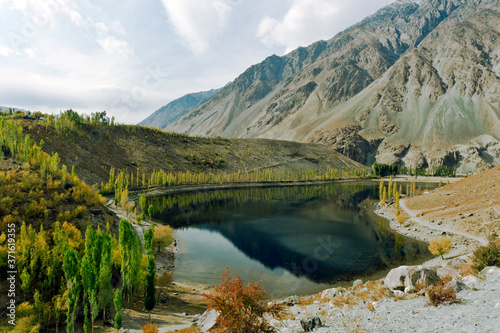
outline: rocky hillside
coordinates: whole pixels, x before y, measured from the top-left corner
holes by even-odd
[[[197,106],[206,101],[221,90],[221,88],[217,89],[214,89],[207,91],[188,94],[171,102],[157,110],[152,114],[141,122],[138,125],[154,127],[161,129],[165,129],[169,125],[173,123]]]
[[[176,131],[206,135],[219,135],[227,137],[260,137],[321,143],[359,162],[369,165],[375,161],[386,163],[400,163],[411,166],[431,167],[443,164],[458,167],[461,172],[482,170],[500,164],[500,42],[500,8],[498,0],[400,0],[386,7],[328,41],[319,41],[305,48],[301,47],[282,57],[274,55],[251,67],[211,98],[188,113],[168,128]]]
[[[322,145],[265,139],[238,139],[195,137],[173,133],[168,133],[154,129],[138,126],[109,126],[81,124],[71,130],[69,129],[57,131],[42,121],[21,121],[25,132],[38,142],[43,141],[43,150],[49,153],[57,153],[62,163],[70,169],[74,164],[77,174],[88,184],[99,184],[108,182],[110,168],[129,170],[131,174],[141,173],[150,174],[155,170],[192,172],[233,173],[247,170],[282,169],[308,170],[312,169],[325,170],[329,168],[350,168],[367,169],[366,167]]]

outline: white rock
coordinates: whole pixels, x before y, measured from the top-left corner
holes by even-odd
[[[356,280],[353,282],[353,287],[355,287],[363,283],[364,282],[360,279]]]
[[[493,266],[489,266],[487,267],[486,267],[478,274],[479,278],[484,279],[496,278],[500,278],[500,268]]]
[[[218,311],[211,309],[213,310],[208,310],[203,313],[198,323],[198,325],[202,332],[208,332],[216,323],[216,319],[217,319],[219,315]]]
[[[322,291],[321,296],[322,299],[326,299],[324,298],[330,299],[334,298],[338,293],[338,288],[330,288],[332,289],[327,289]]]
[[[409,294],[417,292],[417,290],[414,285],[410,285],[406,287],[405,286],[404,293]]]
[[[404,281],[409,268],[413,266],[401,266],[391,270],[388,274],[384,279],[384,285],[388,288],[393,290],[396,289],[404,289],[405,287]]]
[[[404,292],[400,290],[394,290],[394,296],[400,298],[402,298],[406,295],[405,292]]]
[[[470,275],[462,278],[462,282],[467,286],[472,289],[472,288],[476,288],[475,287],[480,281],[476,276]]]

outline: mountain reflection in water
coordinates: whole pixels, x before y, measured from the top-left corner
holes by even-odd
[[[429,254],[425,244],[395,234],[389,230],[386,221],[358,205],[365,201],[362,205],[369,205],[367,199],[378,199],[378,184],[366,182],[314,186],[227,190],[174,195],[153,199],[148,202],[155,207],[154,220],[174,226],[181,251],[177,256],[174,279],[192,283],[217,284],[224,269],[230,265],[232,274],[241,276],[244,281],[261,281],[274,296],[309,293],[318,291],[339,280],[347,280],[359,276],[368,276],[395,266],[428,258]]]

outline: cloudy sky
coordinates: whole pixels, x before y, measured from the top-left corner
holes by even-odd
[[[109,0],[92,1],[84,0],[0,0],[0,105],[54,113],[71,108],[82,113],[87,113],[105,110],[122,123],[137,123],[168,102],[185,94],[220,87],[231,81],[251,65],[259,62],[271,54],[283,55],[299,46],[306,46],[320,39],[327,39],[393,1],[390,0]]]

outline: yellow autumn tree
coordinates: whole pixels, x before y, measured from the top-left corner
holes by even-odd
[[[152,243],[153,247],[157,247],[158,251],[160,251],[160,248],[164,247],[168,247],[173,241],[173,230],[170,226],[166,225],[157,225],[154,230],[153,242]]]
[[[429,251],[434,255],[440,255],[444,260],[443,255],[448,253],[451,249],[451,239],[448,237],[440,237],[442,238],[437,238],[430,241],[429,244]]]

